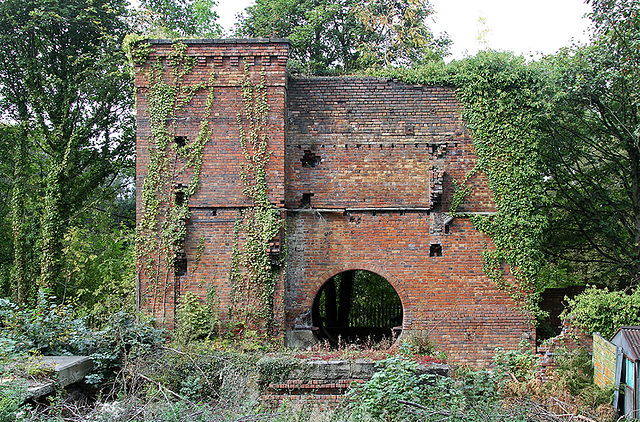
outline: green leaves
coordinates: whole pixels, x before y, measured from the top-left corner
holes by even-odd
[[[546,251],[559,267],[577,271],[585,282],[613,287],[633,285],[640,271],[640,139],[638,131],[640,120],[640,74],[638,70],[640,51],[636,48],[640,34],[640,19],[638,15],[638,2],[633,0],[614,2],[606,0],[589,1],[593,8],[594,32],[591,45],[569,48],[545,60],[547,85],[542,150],[546,176],[545,185],[548,195],[552,226],[547,232]]]
[[[403,80],[408,83],[441,84],[453,86],[463,107],[463,115],[472,133],[478,160],[473,170],[461,181],[454,181],[455,190],[449,212],[455,214],[471,191],[465,182],[477,172],[486,175],[498,212],[492,216],[471,216],[476,228],[490,237],[494,245],[487,245],[484,254],[485,262],[484,271],[498,286],[506,290],[524,310],[533,316],[538,312],[536,292],[540,291],[537,275],[543,265],[541,243],[547,220],[540,207],[544,202],[542,165],[539,152],[540,129],[543,113],[543,76],[536,64],[527,64],[523,58],[504,53],[486,51],[468,59],[445,66],[431,65],[408,69],[386,70],[377,74]]]
[[[112,194],[111,184],[132,161],[134,139],[132,125],[130,79],[124,68],[124,56],[119,45],[127,29],[121,17],[125,15],[125,2],[120,0],[42,0],[28,1],[9,0],[0,3],[0,60],[4,64],[0,70],[0,106],[3,118],[15,122],[18,129],[13,158],[16,164],[12,180],[13,197],[14,257],[14,273],[20,287],[35,279],[24,263],[40,261],[40,285],[63,290],[62,265],[63,238],[67,227],[79,223],[76,218],[88,204]],[[25,215],[32,215],[39,220],[41,250],[34,251],[36,245],[25,243]],[[32,203],[40,204],[36,210],[26,208]],[[23,301],[27,292],[23,291],[18,298]],[[30,178],[38,183],[28,184]]]
[[[241,16],[237,32],[238,36],[259,37],[276,37],[289,38],[293,44],[290,63],[294,70],[302,73],[321,74],[348,73],[372,67],[391,65],[397,66],[438,61],[447,54],[450,41],[445,34],[436,38],[426,25],[426,18],[434,13],[427,0],[402,0],[398,1],[376,0],[363,2],[352,0],[257,0],[255,5],[247,7],[245,14]]]
[[[213,88],[200,85],[189,85],[183,80],[194,71],[195,59],[186,55],[187,46],[183,43],[175,42],[168,58],[168,70],[159,61],[151,63],[147,70],[149,83],[147,99],[151,133],[148,164],[142,192],[142,214],[136,235],[138,264],[150,283],[153,312],[157,303],[163,303],[165,299],[164,289],[160,289],[161,280],[166,279],[175,273],[176,261],[187,235],[186,223],[190,215],[188,200],[199,188],[204,146],[211,137],[210,119],[213,102]],[[207,92],[206,105],[197,137],[186,140],[184,146],[174,143],[176,132],[175,122],[177,117],[201,90]],[[146,56],[150,48],[147,42],[129,43],[129,55],[133,60]],[[188,187],[175,185],[176,180],[185,180]]]
[[[253,81],[250,66],[245,63],[245,72],[242,87],[242,96],[243,110],[237,113],[237,123],[240,136],[239,142],[245,161],[239,170],[241,178],[244,184],[243,193],[250,201],[252,205],[243,211],[234,228],[234,244],[229,278],[232,285],[236,318],[244,320],[261,328],[268,328],[273,323],[273,299],[276,281],[280,272],[279,265],[272,266],[270,258],[270,245],[278,236],[283,226],[282,218],[269,199],[266,167],[273,153],[269,149],[268,119],[269,107],[267,96],[266,76],[264,67],[257,81]],[[243,243],[239,244],[239,235],[242,230],[244,237]]]
[[[217,1],[213,0],[142,0],[141,3],[146,12],[139,15],[143,32],[150,37],[167,38],[195,37],[200,38],[216,38],[222,36],[222,29],[217,22],[218,14],[214,11]]]
[[[610,291],[606,288],[600,289],[592,286],[573,299],[568,299],[568,309],[563,313],[563,317],[568,318],[577,326],[589,333],[599,332],[604,338],[611,338],[620,326],[640,325],[640,294],[637,290],[631,294],[621,291]]]

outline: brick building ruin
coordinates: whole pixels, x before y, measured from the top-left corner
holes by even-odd
[[[173,127],[176,142],[197,136],[202,115],[211,121],[212,135],[204,145],[200,185],[188,202],[189,211],[183,259],[175,272],[165,279],[162,311],[150,305],[149,278],[139,271],[139,306],[171,325],[181,296],[191,291],[203,299],[212,287],[222,316],[229,308],[232,294],[229,279],[234,240],[234,225],[240,211],[248,206],[239,172],[244,157],[240,148],[236,114],[242,103],[242,82],[245,70],[265,76],[269,106],[268,120],[270,160],[266,169],[269,199],[285,220],[281,246],[276,240],[274,253],[285,253],[285,264],[275,287],[274,318],[280,333],[293,343],[319,336],[324,322],[325,334],[332,338],[327,318],[339,319],[334,308],[336,279],[344,286],[356,275],[378,275],[391,285],[399,300],[398,311],[392,309],[381,329],[403,334],[428,332],[429,338],[455,362],[487,364],[496,347],[515,348],[522,338],[533,339],[533,328],[506,293],[498,289],[483,272],[481,252],[489,241],[474,228],[467,215],[495,211],[490,191],[481,173],[469,179],[473,189],[454,219],[449,214],[455,179],[462,180],[474,165],[473,141],[460,114],[460,107],[452,89],[446,87],[406,85],[389,79],[356,77],[290,77],[286,71],[289,46],[287,40],[186,40],[186,55],[196,58],[193,74],[185,78],[188,84],[206,83],[213,95],[211,114],[204,113],[206,93],[199,93],[179,114]],[[139,64],[136,78],[137,100],[137,201],[140,220],[143,185],[149,161],[150,126],[148,113],[149,63],[165,63],[172,47],[170,41],[152,41],[148,60]],[[175,179],[176,186],[189,182]],[[353,321],[346,327],[357,331]],[[319,310],[321,292],[324,309]]]

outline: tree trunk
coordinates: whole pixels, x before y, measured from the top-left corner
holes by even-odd
[[[339,293],[339,298],[338,321],[338,326],[345,327],[349,327],[349,315],[351,308],[352,297],[355,272],[354,270],[342,272]]]
[[[326,325],[329,327],[333,327],[337,326],[337,301],[335,281],[333,277],[326,283],[324,288],[325,294],[325,298],[326,316],[327,320]]]
[[[26,178],[26,132],[22,126],[15,137],[14,164],[14,177],[12,190],[11,205],[12,231],[14,247],[14,257],[11,275],[15,288],[14,294],[16,303],[20,304],[25,303],[28,297],[28,288],[29,284],[27,278],[27,250],[25,230],[25,203],[24,198],[25,194]]]
[[[44,205],[42,228],[42,237],[43,241],[42,246],[41,269],[39,288],[53,289],[58,283],[62,275],[62,238],[63,234],[62,189],[61,177],[62,173],[62,165],[58,164],[54,164],[52,169],[47,178],[47,184]]]

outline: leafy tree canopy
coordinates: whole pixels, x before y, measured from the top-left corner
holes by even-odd
[[[545,252],[559,268],[572,268],[582,281],[614,287],[636,284],[640,273],[640,69],[640,4],[635,0],[592,0],[594,31],[592,43],[587,46],[569,48],[547,59],[547,114],[541,145],[546,177],[545,186],[551,225],[546,232]]]
[[[217,4],[217,0],[141,0],[142,8],[138,16],[139,30],[150,36],[161,38],[195,37],[204,38],[214,38],[222,36],[222,29],[217,22],[218,16],[214,9]]]
[[[277,37],[288,38],[293,42],[292,61],[294,69],[301,72],[317,74],[350,72],[371,67],[406,65],[438,60],[447,55],[450,42],[446,34],[436,38],[426,24],[426,18],[434,14],[431,5],[425,0],[402,0],[398,1],[382,0],[363,1],[344,0],[257,0],[255,5],[249,6],[239,20],[237,35],[245,37]]]
[[[122,0],[6,0],[0,3],[0,100],[3,118],[16,124],[13,190],[14,200],[30,196],[37,198],[41,227],[40,286],[58,288],[62,282],[62,257],[64,233],[79,211],[101,196],[117,177],[123,167],[132,165],[134,139],[130,77],[124,68],[125,57],[120,47],[121,41],[129,29],[124,22],[126,1]],[[15,200],[13,212],[14,241],[18,243],[15,259],[26,256],[32,246],[24,241],[24,226],[28,213],[24,203]],[[40,169],[38,190],[22,191],[35,161]],[[15,276],[19,283],[27,283],[24,270]]]

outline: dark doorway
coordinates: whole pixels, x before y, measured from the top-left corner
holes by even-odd
[[[313,325],[319,328],[318,333],[319,340],[327,340],[335,345],[341,340],[351,343],[379,342],[385,338],[395,338],[400,334],[403,317],[402,304],[398,295],[392,285],[383,277],[370,271],[360,270],[349,270],[336,275],[326,281],[317,294],[312,308]]]

